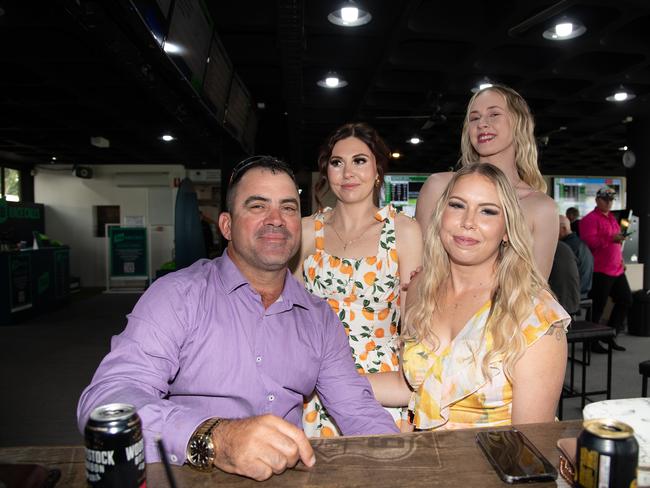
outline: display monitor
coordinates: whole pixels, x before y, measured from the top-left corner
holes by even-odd
[[[572,207],[578,208],[582,217],[595,208],[595,197],[598,189],[604,186],[608,186],[615,190],[617,194],[612,206],[612,210],[620,210],[626,208],[626,181],[625,177],[566,177],[562,176],[553,178],[553,197],[557,204],[561,214],[565,213],[567,208]]]
[[[384,184],[380,196],[380,200],[384,206],[390,203],[399,210],[412,217],[415,215],[415,210],[418,197],[421,189],[429,174],[387,174],[384,178]]]

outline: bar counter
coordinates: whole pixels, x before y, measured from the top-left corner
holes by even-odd
[[[476,429],[454,431],[423,432],[386,436],[344,437],[312,440],[317,460],[313,468],[292,469],[261,483],[245,478],[216,471],[212,473],[200,473],[187,466],[176,466],[172,468],[178,487],[286,487],[394,487],[406,488],[411,487],[501,487],[508,486],[499,479],[475,442]],[[83,447],[34,446],[30,447],[0,448],[0,463],[33,463],[61,470],[61,478],[56,486],[76,488],[86,487]],[[582,421],[569,421],[523,425],[518,427],[557,468],[559,458],[556,442],[560,437],[576,437],[581,429]],[[149,488],[168,487],[162,463],[147,464],[147,484]],[[536,483],[536,486],[556,486],[556,482]],[[568,486],[562,480],[558,479],[557,486]]]

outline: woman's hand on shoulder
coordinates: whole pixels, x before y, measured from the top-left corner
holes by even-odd
[[[428,228],[437,203],[453,175],[453,172],[432,173],[427,179],[422,187],[418,196],[415,217],[421,228],[423,236]]]

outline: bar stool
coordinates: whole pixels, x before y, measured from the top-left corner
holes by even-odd
[[[567,342],[570,348],[569,350],[570,382],[568,386],[564,385],[560,398],[558,409],[558,418],[562,421],[563,413],[563,399],[568,398],[581,397],[581,408],[584,408],[589,396],[605,394],[607,399],[611,399],[611,385],[612,351],[611,344],[607,341],[615,336],[615,330],[610,327],[586,321],[573,321],[568,328],[567,337]],[[590,352],[591,344],[595,341],[602,341],[607,342],[607,368],[606,389],[586,391],[587,377],[587,368],[589,364],[587,357],[588,352]],[[575,364],[579,364],[581,368],[581,386],[580,391],[576,389],[574,384],[575,372]],[[582,356],[581,360],[575,358],[575,343],[582,343]]]
[[[639,372],[642,376],[642,397],[647,397],[648,382],[648,378],[650,375],[650,360],[648,360],[643,362],[639,363]]]

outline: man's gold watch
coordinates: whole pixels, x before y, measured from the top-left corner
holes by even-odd
[[[189,465],[196,469],[203,471],[209,471],[214,468],[213,464],[215,459],[215,453],[214,444],[212,438],[212,431],[220,424],[223,419],[219,418],[211,418],[202,423],[196,430],[191,437],[186,450],[186,457]]]

